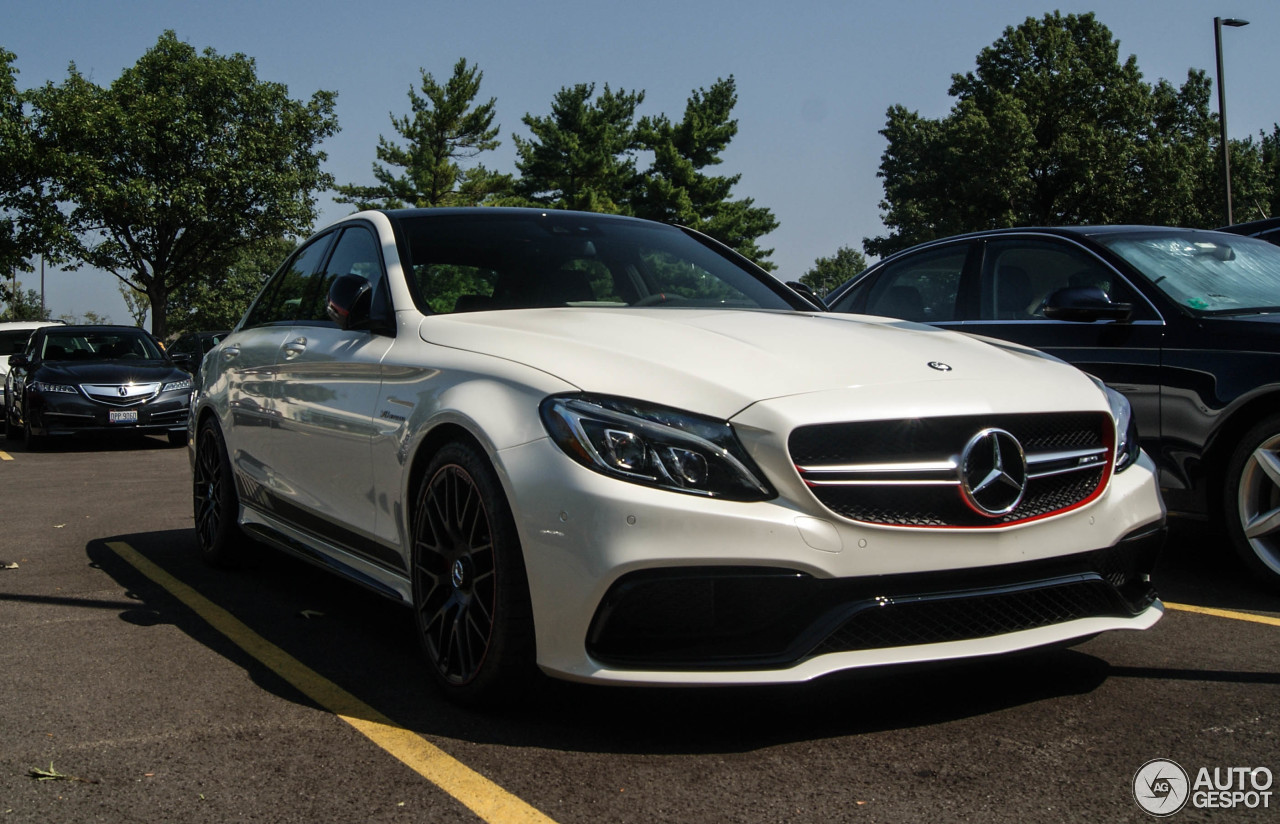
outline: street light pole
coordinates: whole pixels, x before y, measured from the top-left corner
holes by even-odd
[[[1229,146],[1228,141],[1221,36],[1221,26],[1240,27],[1248,25],[1248,21],[1240,19],[1214,17],[1215,50],[1217,69],[1218,98],[1220,119],[1220,143],[1222,155],[1224,177],[1226,226],[1234,223],[1233,216],[1230,171]]]

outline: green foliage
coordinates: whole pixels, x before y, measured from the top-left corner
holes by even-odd
[[[34,127],[28,113],[27,96],[17,90],[17,71],[13,65],[16,55],[0,47],[0,272],[31,271],[30,257],[39,254],[56,259],[51,252],[62,230],[61,215],[46,188],[47,168],[44,155],[37,150]]]
[[[458,161],[469,161],[484,152],[498,148],[499,127],[493,126],[495,98],[475,106],[483,73],[460,58],[444,87],[437,83],[431,74],[421,69],[421,95],[411,87],[409,92],[411,115],[390,118],[395,131],[408,143],[404,147],[380,135],[372,174],[378,182],[375,186],[337,185],[337,202],[355,204],[358,209],[451,206],[475,206],[510,192],[512,176],[498,174],[479,165],[464,170]]]
[[[642,118],[637,131],[640,146],[653,152],[653,162],[648,171],[637,179],[631,205],[634,215],[658,221],[683,225],[702,231],[770,270],[776,267],[767,259],[773,250],[759,249],[756,241],[779,225],[769,209],[754,206],[753,199],[729,200],[742,175],[710,176],[702,170],[722,163],[721,155],[739,129],[731,114],[737,100],[735,79],[731,77],[717,81],[709,90],[699,89],[690,94],[682,120],[674,125],[666,115]]]
[[[171,335],[194,331],[208,331],[232,328],[237,324],[266,281],[297,245],[289,238],[266,238],[239,249],[233,261],[225,268],[191,280],[170,295],[167,324]]]
[[[144,325],[150,306],[145,294],[122,283],[118,283],[117,288],[135,325],[141,329]]]
[[[517,166],[522,175],[515,187],[517,194],[531,203],[556,208],[598,212],[630,214],[631,189],[636,175],[634,152],[640,147],[635,126],[636,107],[644,100],[644,92],[613,91],[606,85],[602,94],[595,98],[595,84],[579,84],[570,88],[562,88],[553,98],[551,115],[539,118],[527,113],[522,120],[532,133],[532,139],[514,137],[518,155]]]
[[[841,246],[834,256],[817,259],[813,267],[800,277],[800,281],[821,297],[825,297],[832,290],[867,268],[867,262],[862,253],[847,246]]]
[[[34,289],[28,289],[24,292],[20,289],[13,289],[9,285],[0,283],[0,301],[5,304],[4,311],[0,313],[0,321],[30,321],[51,320],[52,316],[46,307],[42,307],[41,293]]]
[[[1118,43],[1093,14],[1063,16],[1058,12],[1006,29],[1002,37],[979,54],[975,71],[953,77],[950,93],[957,101],[947,117],[931,121],[898,105],[889,109],[883,135],[888,139],[878,175],[885,180],[884,218],[891,234],[864,241],[868,253],[882,255],[934,237],[1003,226],[1096,223],[1146,223],[1212,226],[1221,222],[1220,165],[1216,159],[1216,120],[1209,108],[1210,83],[1203,72],[1192,70],[1179,89],[1162,80],[1153,87],[1144,83],[1133,56],[1120,63]]]
[[[597,98],[593,83],[562,88],[553,101],[551,114],[544,117],[524,116],[533,138],[515,137],[521,175],[514,188],[525,203],[567,209],[627,214],[698,229],[768,269],[775,268],[767,259],[773,250],[758,248],[758,240],[779,226],[770,210],[755,205],[752,199],[729,200],[741,176],[711,176],[704,169],[722,163],[721,154],[737,132],[737,122],[730,117],[737,98],[733,77],[690,94],[682,120],[674,123],[664,114],[636,120],[637,107],[644,101],[644,92],[613,91],[607,86]],[[642,152],[652,154],[651,166],[638,174],[637,161]]]
[[[332,178],[319,167],[326,156],[315,147],[337,129],[333,92],[316,92],[308,102],[292,100],[283,84],[258,80],[254,60],[240,54],[224,57],[209,49],[200,54],[170,31],[107,88],[97,86],[72,67],[63,85],[49,84],[32,94],[40,149],[51,160],[52,195],[70,206],[68,252],[76,261],[111,272],[132,288],[146,293],[152,308],[152,332],[162,339],[167,333],[169,295],[194,280],[227,267],[240,249],[256,241],[301,233],[315,220],[315,192],[332,186]]]

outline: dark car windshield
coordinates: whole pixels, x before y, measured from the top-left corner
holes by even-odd
[[[1153,284],[1181,306],[1199,313],[1229,314],[1280,311],[1280,247],[1259,240],[1216,233],[1188,231],[1184,233],[1159,233],[1101,236],[1096,239],[1137,268]]]
[[[139,330],[124,329],[120,330],[81,330],[69,329],[47,334],[36,356],[47,361],[118,360],[162,360],[164,356],[152,338]]]
[[[528,215],[496,214],[472,215],[410,215],[399,218],[407,241],[411,267],[410,283],[420,310],[436,313],[560,306],[583,307],[671,306],[789,309],[793,306],[759,275],[673,227],[571,213],[531,211]]]

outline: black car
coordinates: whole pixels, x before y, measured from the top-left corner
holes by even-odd
[[[887,316],[1019,343],[1053,354],[1098,377],[1131,399],[1143,447],[1157,459],[1165,501],[1172,511],[1208,515],[1224,524],[1236,552],[1261,578],[1280,586],[1280,247],[1236,234],[1160,227],[1114,226],[993,230],[929,242],[887,257],[834,291],[827,300],[833,311]]]
[[[4,412],[5,435],[12,439],[26,437],[29,446],[38,446],[45,437],[81,433],[127,432],[166,435],[172,445],[185,445],[192,377],[173,362],[146,331],[130,326],[53,326],[40,328],[32,334],[24,352],[10,356]]]
[[[1229,226],[1221,227],[1219,231],[1259,238],[1274,244],[1280,245],[1280,218],[1273,217]]]

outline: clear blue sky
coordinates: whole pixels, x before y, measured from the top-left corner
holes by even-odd
[[[945,116],[954,101],[947,96],[951,74],[971,71],[979,51],[999,38],[1006,27],[1052,12],[1094,12],[1120,42],[1121,60],[1134,54],[1147,83],[1163,78],[1181,86],[1190,67],[1214,73],[1213,16],[1247,18],[1251,26],[1223,31],[1229,131],[1234,139],[1256,134],[1280,121],[1276,43],[1280,38],[1280,3],[1275,0],[1110,0],[1101,4],[938,0],[888,0],[880,3],[735,0],[610,2],[606,0],[385,0],[367,4],[313,0],[306,2],[153,0],[0,0],[0,44],[16,54],[20,88],[65,80],[69,63],[100,85],[109,85],[169,28],[197,48],[255,57],[260,78],[285,83],[294,98],[306,99],[319,88],[338,92],[339,134],[322,144],[338,182],[368,183],[378,135],[394,136],[388,116],[408,111],[407,91],[424,68],[443,81],[461,56],[484,71],[481,98],[495,97],[503,145],[485,165],[514,172],[512,133],[526,135],[521,116],[546,114],[558,89],[581,82],[647,92],[641,113],[681,115],[689,92],[732,74],[737,79],[739,133],[725,154],[723,172],[743,175],[735,194],[772,209],[782,226],[763,240],[782,276],[791,280],[845,244],[860,249],[863,237],[881,234],[879,164],[886,109],[896,103],[929,117]],[[111,275],[86,269],[71,273],[49,270],[45,295],[54,315],[93,310],[125,323],[131,321]],[[349,210],[321,196],[321,224]],[[24,288],[39,288],[39,274],[19,277]]]

